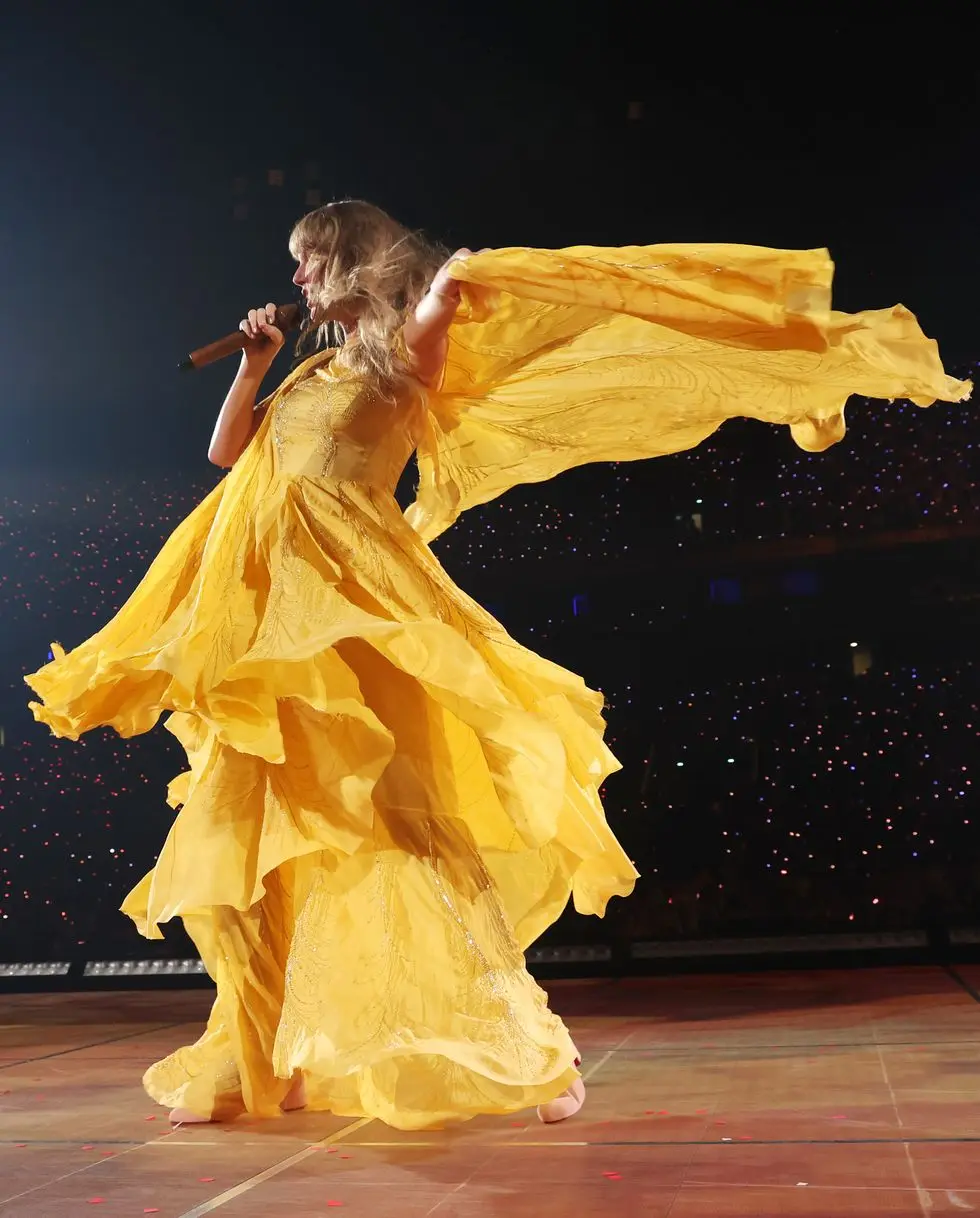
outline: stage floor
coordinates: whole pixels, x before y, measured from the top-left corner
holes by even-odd
[[[926,967],[560,983],[549,986],[554,1007],[568,1020],[583,1056],[590,1096],[579,1117],[545,1128],[531,1112],[515,1118],[484,1118],[442,1132],[400,1133],[377,1123],[300,1112],[271,1122],[169,1129],[165,1113],[146,1098],[138,1082],[145,1065],[198,1034],[210,1003],[207,991],[0,996],[0,1214],[14,1218],[86,1214],[193,1218],[214,1212],[225,1218],[304,1218],[329,1212],[388,1218],[660,1216],[921,1215],[980,1210],[980,965],[949,971]]]

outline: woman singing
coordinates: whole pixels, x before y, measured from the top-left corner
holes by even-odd
[[[524,967],[524,951],[573,900],[578,912],[602,915],[610,896],[629,894],[637,874],[606,824],[597,790],[618,764],[603,742],[602,698],[574,675],[525,649],[449,579],[427,545],[467,508],[585,462],[649,457],[690,449],[735,415],[789,426],[798,445],[815,452],[841,439],[847,396],[962,400],[970,387],[945,375],[935,346],[903,307],[848,316],[831,310],[828,254],[725,245],[463,251],[450,260],[374,206],[349,200],[319,208],[298,222],[289,241],[313,324],[333,339],[256,407],[257,391],[282,340],[269,307],[248,312],[243,363],[219,415],[208,456],[231,472],[169,538],[130,600],[98,634],[29,677],[35,717],[69,739],[102,724],[127,737],[149,730],[164,711],[190,765],[168,788],[177,816],[155,866],[122,905],[145,937],[161,938],[160,923],[180,916],[218,989],[204,1036],[148,1069],[143,1083],[174,1121],[213,1120],[299,1107],[377,1118],[405,1130],[535,1106],[546,1122],[573,1115],[585,1098],[574,1041]],[[413,451],[420,467],[417,500],[403,516],[392,493]]]

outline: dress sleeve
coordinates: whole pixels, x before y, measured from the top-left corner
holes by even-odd
[[[435,539],[468,507],[487,502],[517,484],[541,481],[586,462],[649,458],[694,448],[730,417],[747,417],[789,427],[794,441],[806,451],[821,451],[844,437],[844,405],[851,394],[890,399],[907,398],[923,406],[968,398],[971,386],[945,374],[935,342],[925,337],[913,315],[902,306],[853,314],[833,311],[830,299],[833,264],[826,250],[792,251],[734,245],[663,245],[619,248],[576,247],[559,251],[513,248],[473,255],[455,263],[451,272],[462,284],[462,303],[450,329],[447,362],[440,384],[429,393],[424,431],[418,447],[419,490],[406,518],[425,540]]]

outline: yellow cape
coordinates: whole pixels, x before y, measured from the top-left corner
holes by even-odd
[[[935,343],[924,336],[914,316],[902,306],[850,315],[831,310],[832,261],[826,250],[790,251],[735,245],[681,245],[611,248],[581,246],[558,251],[515,248],[484,252],[455,262],[451,274],[463,283],[463,304],[450,331],[449,357],[441,385],[431,396],[428,424],[418,450],[420,490],[407,518],[427,541],[439,536],[465,509],[486,502],[519,483],[538,482],[586,462],[656,457],[693,448],[734,416],[788,426],[799,447],[817,453],[844,437],[844,407],[849,395],[908,399],[920,405],[966,399],[972,386],[945,375]]]

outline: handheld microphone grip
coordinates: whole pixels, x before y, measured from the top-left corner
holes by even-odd
[[[239,329],[218,340],[191,352],[179,365],[180,371],[193,371],[243,349],[249,340],[243,331]],[[296,328],[299,324],[302,316],[302,306],[293,303],[276,307],[274,324],[284,333]]]

